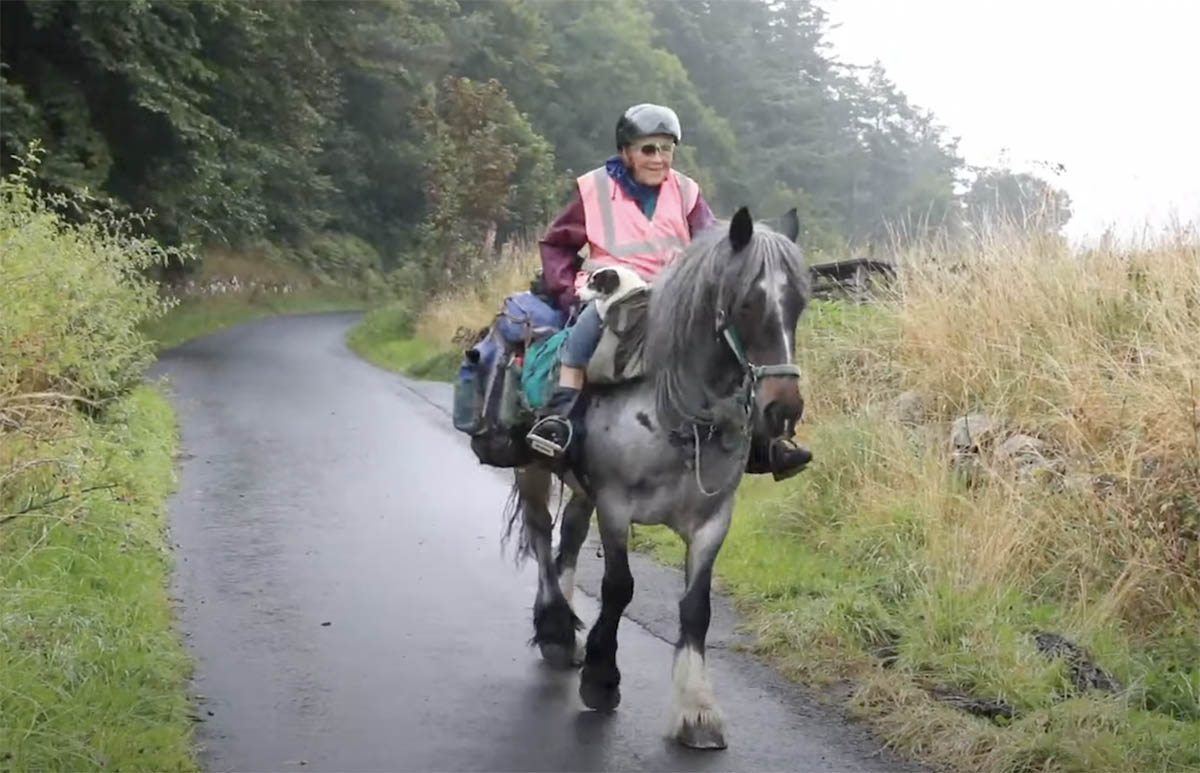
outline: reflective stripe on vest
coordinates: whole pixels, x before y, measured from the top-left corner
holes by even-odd
[[[688,177],[672,170],[669,179],[659,192],[659,206],[654,219],[646,219],[639,205],[616,187],[602,166],[578,179],[584,205],[593,260],[598,265],[627,263],[649,280],[691,241],[687,217],[699,198],[698,186]],[[615,211],[614,201],[618,202],[621,212]],[[674,213],[670,209],[673,204],[679,207]],[[633,238],[635,231],[642,238]],[[613,196],[619,192],[620,198]]]

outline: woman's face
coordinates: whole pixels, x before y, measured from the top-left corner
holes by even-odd
[[[673,160],[674,138],[669,135],[652,135],[637,139],[622,150],[622,156],[634,179],[643,185],[652,186],[661,185],[666,179]]]

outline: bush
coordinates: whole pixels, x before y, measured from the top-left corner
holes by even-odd
[[[174,481],[172,457],[177,447],[172,411],[163,397],[140,385],[153,351],[137,327],[167,308],[145,270],[168,257],[187,257],[132,234],[136,221],[107,214],[86,214],[87,197],[48,196],[34,191],[35,156],[18,172],[0,179],[0,589],[0,766],[17,770],[84,769],[194,769],[186,690],[188,660],[174,632],[166,590],[169,552],[163,527],[164,503]]]
[[[33,186],[36,156],[31,156],[22,169],[0,180],[0,417],[11,423],[48,400],[83,402],[97,408],[135,387],[153,356],[151,345],[138,331],[138,324],[165,311],[169,304],[158,296],[155,285],[145,274],[147,268],[183,254],[132,233],[137,221],[101,210],[85,216],[80,198],[39,194]]]

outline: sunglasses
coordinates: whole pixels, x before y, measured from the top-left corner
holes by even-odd
[[[645,156],[652,156],[658,153],[665,155],[672,155],[676,144],[668,142],[662,143],[649,143],[638,146],[638,150]]]

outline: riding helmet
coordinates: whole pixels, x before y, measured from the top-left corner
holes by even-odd
[[[671,108],[649,103],[643,103],[628,108],[618,121],[616,129],[616,142],[618,151],[644,136],[660,134],[673,136],[677,144],[682,138],[681,126],[677,115]]]

